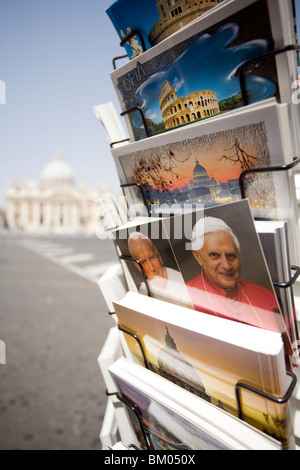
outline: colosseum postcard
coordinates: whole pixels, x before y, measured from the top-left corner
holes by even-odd
[[[189,25],[110,74],[118,96],[131,139],[136,141],[180,126],[184,126],[197,121],[211,118],[243,106],[245,97],[242,93],[239,72],[240,68],[250,60],[256,59],[280,46],[291,37],[292,33],[287,31],[281,16],[282,4],[276,0],[245,0],[221,4]],[[279,75],[274,56],[253,64],[245,73],[247,102],[254,103],[273,97],[280,98],[282,86],[288,79],[288,67],[281,67]],[[285,6],[289,15],[289,1]],[[249,17],[256,20],[249,23]]]

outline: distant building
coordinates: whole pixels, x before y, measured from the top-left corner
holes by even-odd
[[[46,165],[41,174],[41,181],[17,182],[12,183],[7,189],[6,196],[6,218],[9,229],[14,230],[33,233],[74,234],[78,233],[85,234],[95,234],[97,222],[97,206],[95,201],[109,191],[102,187],[93,189],[84,184],[78,187],[74,181],[73,172],[70,166],[63,160],[62,156],[58,155]]]
[[[159,97],[159,101],[163,119],[166,129],[174,128],[174,127],[182,125],[186,123],[197,121],[207,117],[216,115],[220,113],[220,110],[217,97],[215,92],[207,90],[200,91],[191,93],[191,94],[184,98],[178,97],[174,89],[168,81],[165,81],[160,90]]]
[[[192,21],[208,11],[210,9],[220,3],[220,0],[208,0],[204,1],[194,0],[157,0],[156,6],[158,10],[160,18],[159,19],[150,32],[149,37],[149,41],[152,46],[157,44]]]

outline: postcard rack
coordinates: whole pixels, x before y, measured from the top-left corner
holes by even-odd
[[[248,169],[242,172],[239,179],[239,184],[241,196],[242,199],[246,199],[246,180],[249,175],[253,174],[272,173],[285,171],[289,171],[295,168],[300,162],[300,157],[295,157],[291,163],[286,165],[257,168]],[[294,275],[286,282],[282,283],[273,282],[274,287],[287,289],[293,286],[299,277],[300,273],[300,267],[293,265],[291,267],[291,271],[296,271]]]
[[[141,432],[142,437],[145,444],[146,450],[150,451],[151,449],[152,451],[147,434],[145,430],[144,425],[142,419],[142,414],[138,405],[132,402],[117,392],[115,395],[117,399],[127,407],[135,416],[138,422]],[[184,446],[184,444],[177,445],[178,449],[176,450],[184,450],[186,446]],[[134,444],[130,444],[127,446],[135,448],[136,450],[140,450]],[[173,447],[176,444],[172,443]],[[160,439],[163,440],[162,436]]]
[[[137,106],[133,106],[135,107],[129,108],[130,109],[124,111],[120,114],[122,118],[124,116],[132,113],[138,111],[142,119],[144,127],[146,134],[147,137],[150,137],[151,135],[150,129],[149,129],[146,118],[144,112],[141,107]]]
[[[242,391],[245,390],[279,405],[283,405],[290,400],[297,384],[297,376],[292,372],[287,371],[287,376],[290,380],[287,391],[283,397],[275,397],[245,383],[238,381],[235,386],[235,394],[237,415],[240,420],[246,422],[243,411],[242,398]],[[142,437],[147,450],[151,450],[147,436],[147,433],[143,424],[143,416],[138,406],[127,399],[123,396],[116,392],[111,393],[107,393],[107,396],[114,396],[134,414],[140,427]],[[117,324],[117,328],[120,332],[133,338],[137,343],[142,356],[143,362],[146,369],[151,371],[151,368],[144,350],[143,344],[138,335],[131,331],[122,327],[120,324]],[[147,295],[151,298],[151,294],[146,275],[142,264],[137,260],[129,256],[118,255],[120,261],[127,263],[134,263],[138,264],[147,290]],[[273,283],[275,287],[286,289],[294,285],[300,274],[300,268],[296,266],[291,266],[291,269],[295,271],[295,273],[287,282],[279,283]],[[285,171],[294,167],[299,163],[299,158],[289,165],[274,170],[277,171]],[[134,184],[129,186],[137,186],[143,195],[144,193],[142,186]],[[261,169],[262,172],[272,170],[269,168]],[[242,176],[241,180],[249,173],[245,172]]]
[[[267,59],[273,58],[281,54],[294,51],[298,53],[300,50],[300,45],[296,44],[292,44],[285,47],[279,50],[270,51],[267,53],[259,56],[253,59],[248,60],[242,65],[238,71],[238,74],[240,83],[243,105],[246,106],[249,104],[249,100],[248,93],[246,87],[246,71],[250,66],[254,66],[260,62],[264,60],[269,60]]]
[[[113,148],[115,145],[124,143],[129,141],[131,139],[127,138],[120,141],[112,142],[110,144],[110,148]]]
[[[250,174],[269,173],[276,172],[289,171],[297,166],[300,162],[300,157],[295,157],[291,163],[286,165],[265,167],[257,168],[253,168],[245,170],[240,174],[239,181],[239,186],[241,195],[241,199],[246,199],[246,179]],[[133,182],[131,183],[125,183],[120,185],[120,186],[124,194],[124,188],[135,187],[140,191],[142,198],[144,204],[150,218],[152,214],[149,207],[149,203],[147,200],[147,196],[143,187],[140,183]]]
[[[291,44],[281,49],[277,50],[270,51],[255,58],[247,61],[242,64],[237,72],[239,80],[241,92],[243,106],[246,106],[250,104],[246,84],[246,72],[250,67],[260,63],[261,62],[275,57],[282,54],[290,52],[296,52],[298,55],[300,51],[300,44]],[[151,132],[149,128],[145,114],[142,108],[138,106],[134,106],[122,112],[121,112],[120,116],[123,117],[126,115],[131,114],[138,111],[141,117],[146,135],[146,137],[151,137]],[[143,45],[143,51],[146,51],[143,38],[141,34],[138,30],[128,35],[121,43],[122,46],[130,39],[135,35],[138,35]],[[127,56],[118,56],[113,61],[115,68],[115,60],[122,58]]]
[[[253,388],[239,382],[236,387],[236,397],[238,409],[238,418],[244,421],[241,404],[239,391],[243,388],[248,390],[261,396],[272,401],[282,405],[290,399],[296,384],[297,380],[296,375],[288,373],[292,380],[290,385],[286,394],[283,398],[275,398],[271,396]],[[113,395],[124,405],[133,413],[137,420],[145,446],[148,451],[152,450],[150,446],[146,431],[144,427],[143,420],[143,416],[141,411],[139,407],[136,403],[133,403],[122,395],[117,392],[109,395]],[[136,450],[141,450],[133,444],[128,444],[128,446],[133,448]],[[184,445],[180,445],[177,450],[184,449]]]
[[[299,58],[300,44],[290,44],[280,49],[272,50],[245,62],[236,70],[235,77],[239,82],[238,93],[241,104],[245,107],[251,104],[251,96],[247,87],[247,78],[255,73],[256,67],[269,60],[275,61],[277,57],[283,54],[296,53]],[[283,397],[273,396],[248,384],[243,381],[237,381],[232,387],[233,400],[236,406],[236,416],[243,422],[247,422],[244,410],[243,399],[243,390],[279,405],[283,405],[290,401],[294,393],[297,383],[297,376],[294,372],[287,370],[287,390]],[[294,158],[290,164],[248,169],[242,171],[239,178],[240,199],[247,199],[247,179],[255,174],[286,172],[294,169],[300,162],[300,156]],[[143,422],[143,414],[139,406],[120,393],[112,390],[106,392],[107,397],[112,397],[129,409],[135,416],[139,425],[141,436],[147,450],[153,450]],[[142,340],[134,330],[134,325],[124,328],[115,317],[115,330],[120,332],[120,342],[126,343],[124,336],[130,336],[138,346],[144,367],[154,373],[148,360]],[[141,202],[141,210],[145,208],[143,215],[163,217],[162,212],[156,214],[151,205],[151,201],[148,197],[144,186],[136,181],[120,185],[126,200],[126,189],[134,188],[139,193],[136,199]],[[147,113],[138,105],[125,110],[120,113],[120,117],[132,118],[135,113],[141,123],[141,129],[144,138],[150,138],[153,134],[151,123],[147,118]],[[145,289],[145,294],[151,297],[151,292],[145,271],[140,261],[129,256],[117,254],[124,273],[125,264],[138,264]],[[300,276],[300,267],[292,265],[289,279],[282,282],[273,282],[274,287],[278,289],[288,289],[293,287]],[[132,38],[137,37],[143,52],[147,50],[141,30],[135,29],[122,39],[119,46],[124,47]],[[113,58],[113,67],[116,71],[116,61],[120,59],[131,58],[126,54]],[[110,143],[111,149],[116,146],[132,140],[130,139]],[[279,79],[275,97],[280,101]],[[127,207],[128,219],[130,214],[130,207]],[[177,127],[185,127],[190,124],[185,124]],[[202,119],[208,121],[212,116]],[[255,220],[266,220],[258,218],[254,217]],[[110,312],[109,315],[115,315],[115,312]],[[174,216],[170,209],[169,215]],[[129,444],[130,448],[135,446]],[[130,283],[127,283],[127,290]],[[132,327],[132,332],[128,329]]]
[[[275,397],[268,394],[262,391],[242,382],[238,381],[235,386],[235,392],[238,415],[239,419],[244,420],[242,409],[241,399],[241,395],[240,391],[243,389],[247,390],[266,399],[279,404],[284,404],[288,402],[292,395],[294,390],[297,383],[297,379],[296,375],[292,372],[287,371],[287,375],[291,378],[291,382],[286,393],[283,397]],[[118,324],[118,329],[123,333],[130,336],[136,340],[140,349],[144,361],[144,365],[146,369],[151,370],[148,362],[146,356],[141,340],[139,339],[137,335],[122,327]]]
[[[148,296],[151,297],[150,289],[149,286],[147,278],[143,267],[140,261],[128,256],[124,256],[122,255],[118,257],[120,258],[119,259],[124,261],[133,263],[138,264],[139,267],[142,273],[143,280],[146,286]]]
[[[278,166],[265,167],[259,168],[254,168],[248,169],[242,172],[239,179],[239,183],[242,200],[246,198],[246,194],[245,183],[247,176],[253,173],[253,174],[279,172],[284,171],[288,171],[296,167],[300,162],[300,157],[295,157],[291,163],[286,165]]]
[[[284,283],[273,282],[274,287],[280,288],[287,289],[293,286],[299,277],[300,275],[300,268],[292,265],[291,268],[292,271],[296,271],[294,275],[290,278],[290,280]]]
[[[242,409],[241,399],[241,395],[240,393],[242,389],[247,390],[264,398],[278,404],[284,404],[288,402],[292,395],[294,390],[297,383],[297,379],[296,375],[292,372],[287,372],[287,376],[291,377],[291,382],[286,393],[282,398],[274,397],[253,387],[248,385],[241,382],[238,382],[235,387],[235,390],[237,406],[239,419],[244,420]]]
[[[272,283],[275,288],[286,289],[293,287],[300,275],[300,267],[292,265],[291,268],[292,271],[295,271],[295,274],[291,276],[291,278],[285,282],[272,282]],[[119,259],[126,262],[138,264],[142,274],[143,280],[145,284],[148,296],[151,297],[151,293],[147,278],[143,267],[141,263],[137,260],[129,256],[118,255]]]
[[[256,168],[244,170],[240,175],[239,180],[239,186],[241,195],[241,199],[246,199],[246,185],[247,177],[252,174],[257,174],[287,171],[294,169],[300,162],[300,157],[295,157],[291,163],[286,165],[279,166],[275,166]],[[145,191],[142,185],[138,183],[128,183],[119,185],[123,191],[125,197],[124,189],[127,188],[134,187],[138,189],[141,194],[142,199],[145,207],[147,211],[148,217],[151,217],[152,215],[147,198]],[[296,273],[288,280],[284,282],[279,283],[277,282],[273,282],[274,287],[285,289],[292,287],[300,276],[300,266],[292,265],[290,269]],[[145,283],[148,294],[150,296],[150,291],[146,276],[143,268],[141,264],[136,260],[130,257],[121,256],[119,259],[128,262],[135,263],[139,264],[142,274],[144,283]],[[256,221],[261,219],[255,218]]]
[[[135,29],[124,37],[120,43],[121,48],[122,47],[133,38],[135,37],[133,36],[138,36],[142,49],[143,53],[144,52],[147,50],[143,36],[141,32],[137,29]],[[114,59],[113,57],[113,67],[115,71],[116,69],[116,61],[120,59],[127,58],[128,58],[128,55],[126,54],[124,55],[115,57]]]
[[[145,44],[143,36],[138,29],[135,29],[135,30],[126,35],[122,41],[121,40],[120,46],[122,47],[128,42],[135,36],[139,36],[138,37],[141,43],[142,49],[143,53],[144,52],[147,50]]]
[[[287,391],[283,397],[275,397],[245,383],[238,381],[235,386],[235,393],[237,416],[240,420],[246,422],[243,412],[242,398],[241,395],[243,390],[245,390],[279,405],[283,405],[290,400],[297,384],[297,376],[292,372],[287,371],[287,376],[290,380]],[[107,393],[106,393],[108,397],[113,396],[133,413],[137,420],[140,430],[142,438],[145,444],[146,450],[151,450],[146,430],[143,423],[143,414],[137,405],[133,403],[117,392]],[[136,342],[140,350],[145,368],[151,371],[151,367],[147,359],[147,356],[144,350],[143,344],[138,335],[131,331],[122,327],[121,325],[117,323],[116,327],[120,332],[133,338]],[[148,295],[151,297],[151,293],[143,267],[139,261],[129,256],[119,256],[120,261],[131,263],[137,263],[141,271]],[[296,272],[294,276],[286,283],[273,284],[281,288],[286,288],[291,287],[299,276],[300,272],[300,268],[292,267]],[[136,450],[140,450],[137,447]]]
[[[149,204],[147,200],[147,196],[144,189],[142,185],[138,183],[128,183],[124,184],[121,184],[120,186],[123,192],[123,193],[125,197],[124,189],[127,188],[131,187],[135,187],[140,191],[143,201],[145,207],[147,211],[149,217],[151,217],[151,212],[149,206]]]
[[[106,396],[107,396],[109,400],[111,397],[115,397],[122,404],[126,406],[135,416],[138,422],[143,439],[147,450],[151,450],[149,445],[148,442],[147,436],[144,429],[141,416],[142,416],[139,408],[137,404],[132,403],[127,399],[117,392],[108,392],[106,389]],[[134,444],[133,443],[129,443],[127,444],[126,444],[129,449],[134,450],[142,450]],[[112,450],[112,448],[115,443],[111,442],[111,446],[107,444],[109,450]],[[101,438],[101,433],[100,435],[100,440]]]
[[[124,58],[128,58],[128,57],[127,53],[126,55],[123,55],[114,57],[112,62],[113,64],[113,69],[116,70],[117,66],[116,68],[116,64],[117,60],[124,59]]]
[[[273,286],[278,288],[287,289],[293,287],[293,286],[299,277],[300,275],[300,267],[292,265],[291,268],[292,271],[295,271],[295,273],[288,281],[284,282],[273,282]],[[142,273],[143,280],[145,284],[147,290],[147,294],[150,298],[151,296],[149,285],[143,267],[139,261],[131,257],[120,255],[119,259],[126,262],[129,262],[138,264],[140,269]]]
[[[139,424],[139,425],[141,432],[146,448],[146,450],[151,450],[147,436],[144,427],[142,420],[142,414],[137,404],[131,402],[119,393],[115,393],[117,394],[114,394],[120,402],[124,404],[135,416]],[[135,446],[136,450],[140,450],[137,447],[132,444],[129,444],[129,447]]]

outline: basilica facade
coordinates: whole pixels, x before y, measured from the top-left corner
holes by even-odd
[[[187,184],[178,188],[161,191],[154,188],[148,184],[143,185],[146,194],[151,204],[161,205],[164,204],[203,204],[207,207],[212,207],[218,204],[224,204],[239,200],[240,200],[240,196],[239,179],[231,179],[226,182],[222,182],[209,175],[206,169],[196,159],[192,177]]]
[[[96,234],[97,221],[97,205],[95,201],[108,192],[105,186],[93,189],[84,184],[80,186],[75,184],[73,172],[69,164],[65,162],[61,155],[56,155],[53,160],[46,165],[42,171],[40,181],[30,181],[25,183],[17,181],[9,185],[6,192],[6,220],[9,229],[13,231],[46,234]]]

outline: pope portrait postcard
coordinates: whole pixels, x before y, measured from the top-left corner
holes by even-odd
[[[288,363],[292,355],[291,342],[262,248],[255,226],[248,199],[207,209],[195,211],[172,217],[152,218],[142,221],[133,221],[128,225],[122,226],[112,232],[117,250],[128,271],[136,292],[197,311],[236,322],[247,324],[282,334]]]

